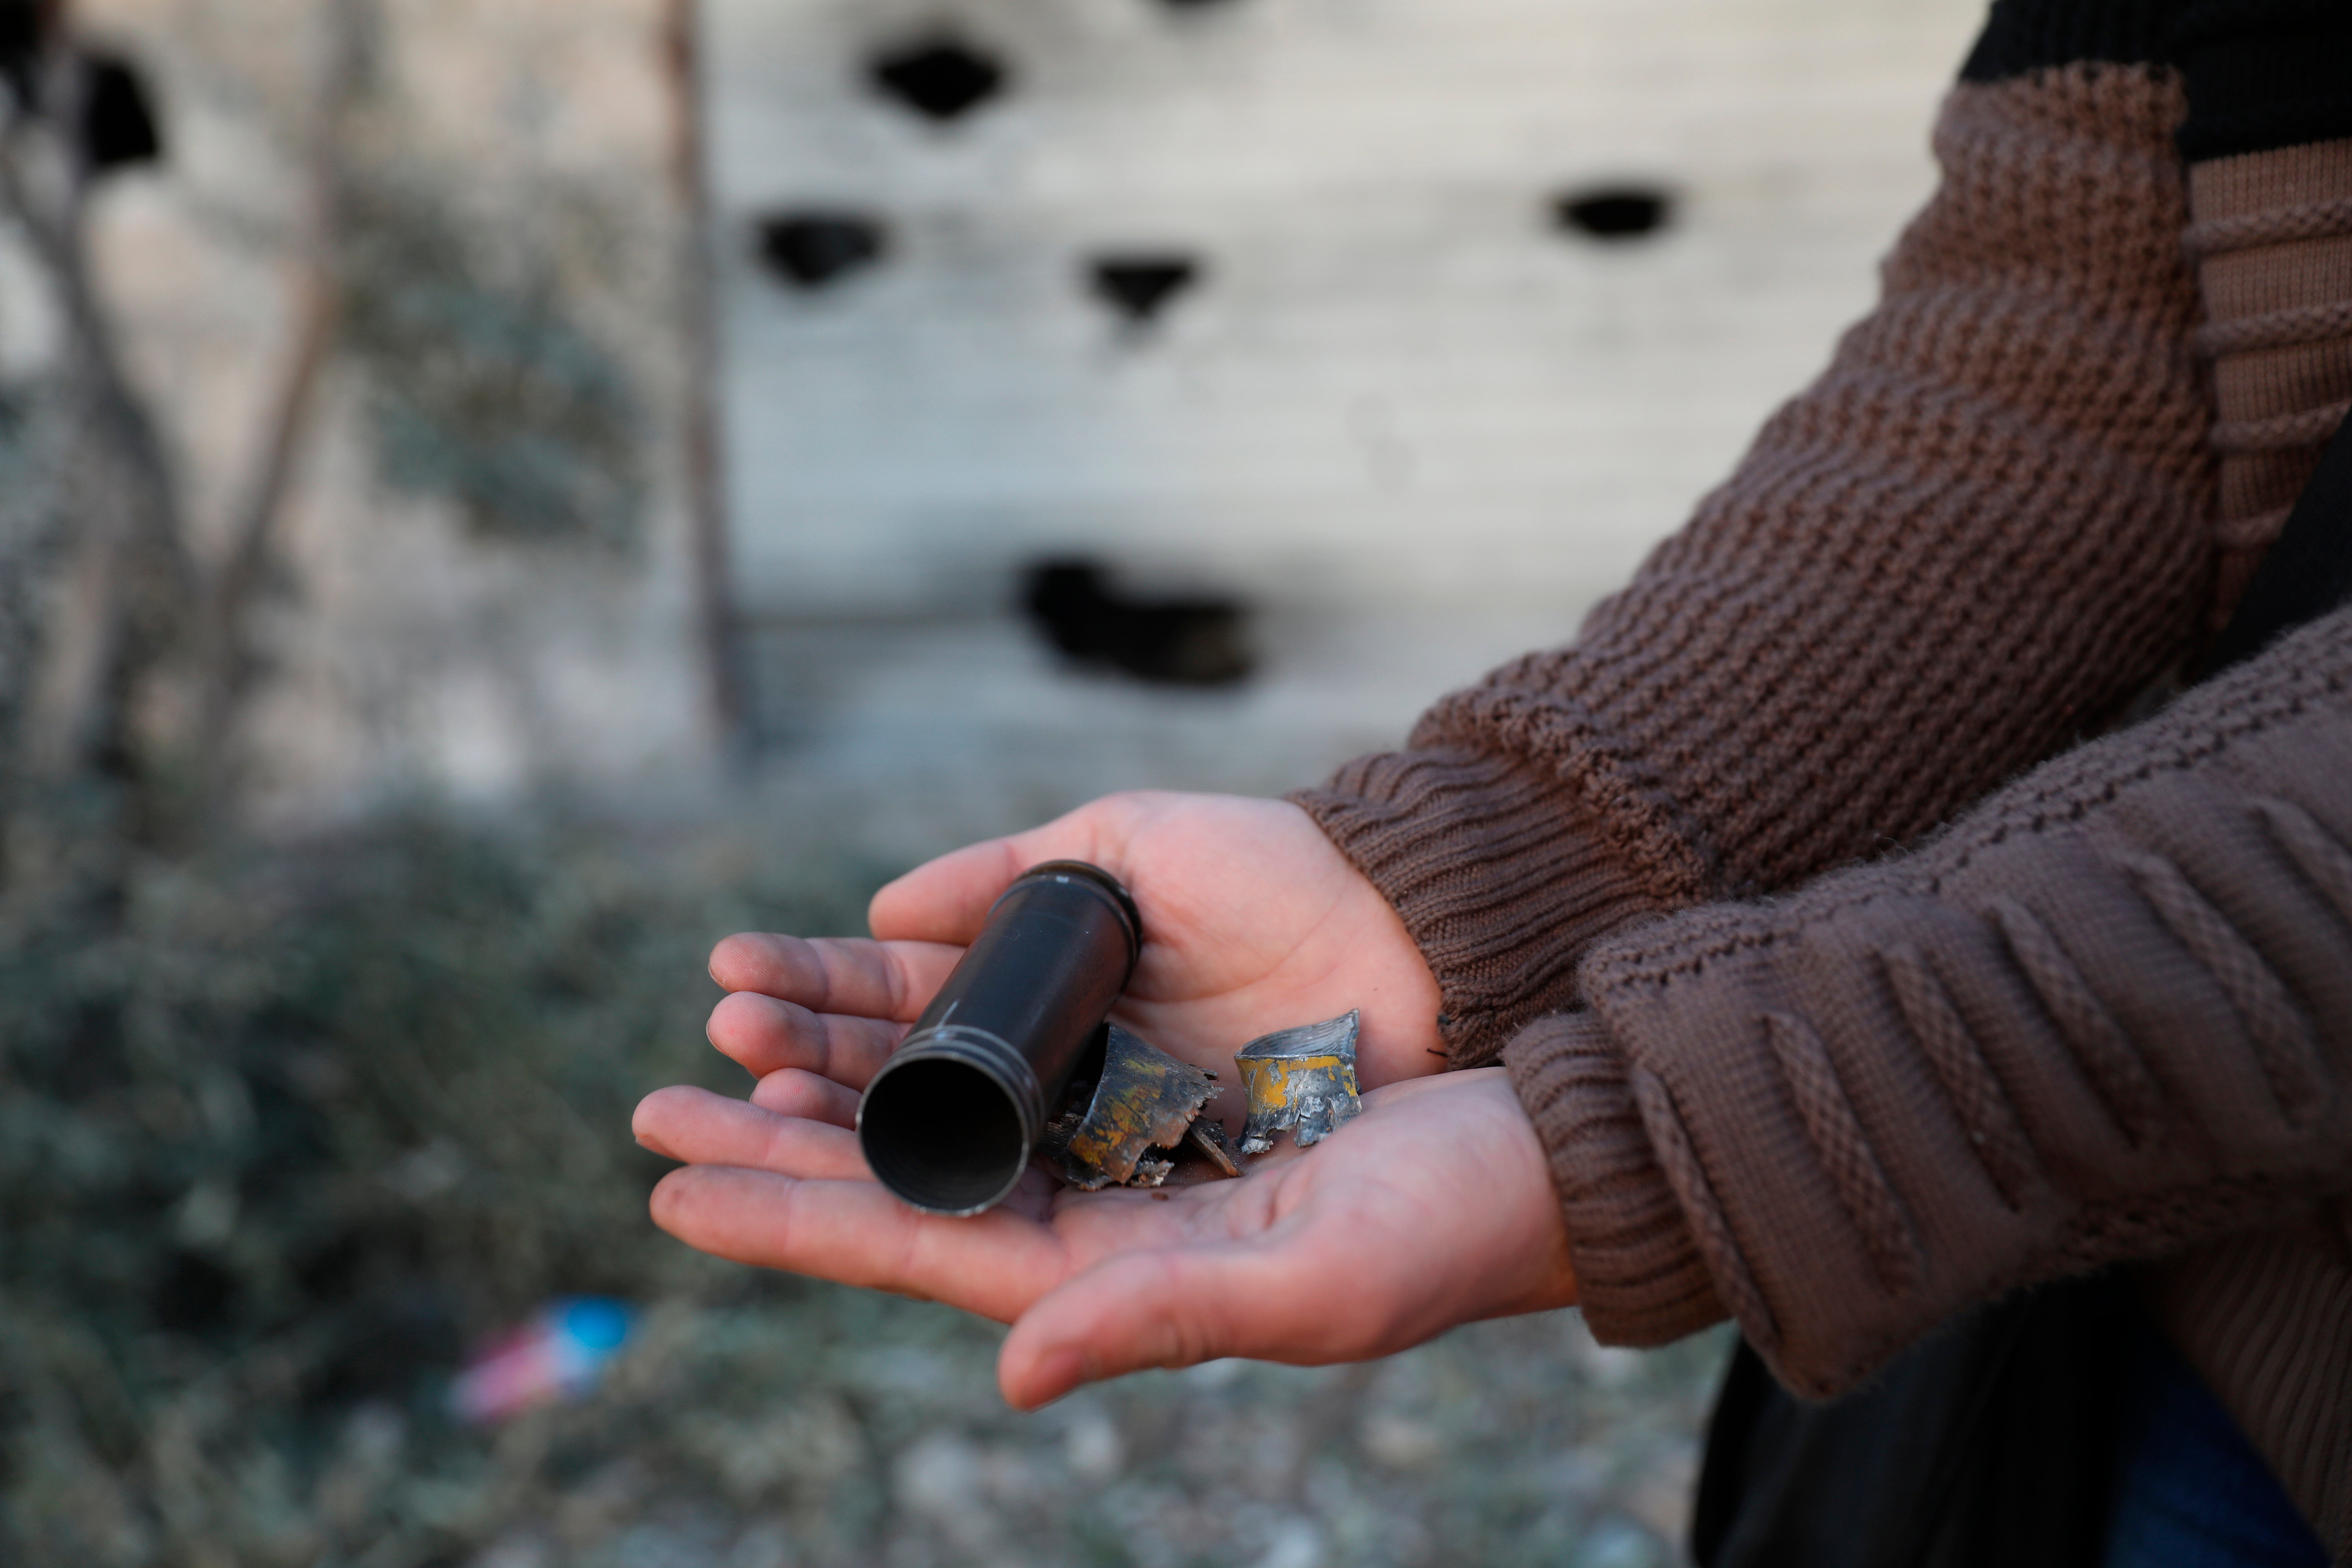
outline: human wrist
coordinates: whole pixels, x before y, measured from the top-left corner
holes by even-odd
[[[1584,1315],[1596,1336],[1612,1344],[1664,1344],[1720,1321],[1726,1316],[1680,1199],[1651,1141],[1622,1049],[1596,1014],[1574,1011],[1541,1017],[1518,1032],[1502,1054],[1512,1085],[1543,1148],[1563,1221]]]
[[[1452,1068],[1491,1065],[1521,1025],[1572,1004],[1575,964],[1590,943],[1628,921],[1689,900],[1685,890],[1643,870],[1613,845],[1601,816],[1571,784],[1525,762],[1448,748],[1425,747],[1360,757],[1324,784],[1289,795],[1393,907],[1437,981],[1441,995],[1439,1025]]]

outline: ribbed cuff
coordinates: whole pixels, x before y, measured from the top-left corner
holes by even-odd
[[[1324,786],[1291,795],[1390,900],[1432,967],[1443,996],[1440,1027],[1454,1068],[1490,1065],[1521,1024],[1573,1004],[1576,964],[1594,940],[1664,907],[1605,840],[1603,823],[1562,780],[1473,752],[1431,748],[1369,755],[1345,766]]]
[[[1503,1054],[1503,1061],[1547,1151],[1562,1206],[1584,1315],[1594,1336],[1606,1343],[1641,1346],[1660,1345],[1707,1327],[1727,1316],[1703,1261],[1696,1239],[1657,1160],[1629,1084],[1624,1054],[1595,1014],[1573,1013],[1541,1018],[1517,1034]]]

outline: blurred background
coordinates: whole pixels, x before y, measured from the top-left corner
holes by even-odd
[[[707,947],[736,928],[854,932],[878,883],[930,854],[1133,784],[1277,793],[1399,737],[1428,701],[1518,651],[1556,641],[1680,519],[1870,301],[1874,262],[1932,184],[1926,129],[1979,17],[1976,0],[0,0],[0,1560],[12,1564],[725,1565],[1562,1563],[1633,1568],[1674,1562],[1720,1336],[1645,1358],[1594,1346],[1572,1312],[1483,1326],[1373,1367],[1307,1371],[1226,1363],[1120,1383],[1021,1417],[995,1399],[990,1325],[698,1258],[651,1230],[628,1109],[661,1082],[743,1086],[701,1041]]]

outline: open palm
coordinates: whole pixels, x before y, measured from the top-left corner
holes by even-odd
[[[663,1178],[652,1200],[656,1221],[685,1242],[721,1257],[943,1301],[1014,1325],[1000,1354],[999,1381],[1009,1402],[1032,1408],[1097,1378],[1234,1355],[1308,1364],[1368,1358],[1405,1349],[1465,1321],[1569,1304],[1575,1294],[1566,1240],[1540,1144],[1503,1074],[1492,1069],[1394,1086],[1368,1097],[1366,1112],[1314,1149],[1269,1155],[1243,1178],[1171,1190],[1077,1194],[1033,1169],[1007,1203],[976,1219],[927,1215],[902,1204],[871,1179],[838,1099],[824,1117],[782,1114],[770,1104],[799,1093],[764,1083],[749,1104],[686,1087],[657,1091],[639,1107],[635,1128],[648,1148],[690,1163]]]
[[[1429,1079],[1440,1068],[1436,982],[1394,910],[1297,807],[1269,800],[1134,794],[1104,799],[1038,829],[944,856],[884,889],[872,902],[873,941],[741,934],[719,944],[711,973],[731,994],[712,1013],[710,1039],[760,1079],[748,1103],[688,1087],[657,1090],[640,1106],[634,1127],[646,1146],[686,1163],[655,1190],[655,1219],[690,1245],[730,1258],[945,1301],[1014,1325],[999,1368],[1007,1398],[1031,1407],[1092,1378],[1230,1355],[1315,1363],[1387,1354],[1471,1319],[1565,1303],[1574,1297],[1566,1244],[1541,1146],[1507,1081],[1496,1071]],[[859,1095],[979,931],[994,899],[1028,866],[1066,858],[1097,863],[1127,882],[1140,907],[1147,942],[1117,1014],[1157,1045],[1234,1080],[1232,1054],[1255,1035],[1359,1009],[1367,1112],[1311,1151],[1279,1151],[1239,1179],[1166,1191],[1076,1194],[1034,1167],[1004,1205],[974,1219],[921,1215],[873,1182],[852,1130]]]

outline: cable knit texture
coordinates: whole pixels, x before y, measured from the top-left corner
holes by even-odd
[[[2158,1309],[2340,1555],[2352,1522],[2352,609],[2317,622],[2145,723],[2074,751],[2000,790],[1916,853],[1828,876],[1783,900],[1696,909],[1603,942],[1582,966],[1590,1013],[1525,1031],[1507,1058],[1554,1160],[1594,1328],[1640,1342],[1687,1329],[1701,1301],[1695,1266],[1785,1383],[1814,1396],[1840,1393],[1954,1311],[2024,1284],[2120,1260],[2174,1257],[2158,1273]]]
[[[2224,551],[2210,624],[2222,626],[2312,474],[2325,443],[2352,407],[2352,138],[2216,159],[2195,165],[2190,173],[2194,219],[2187,249],[2197,259],[2210,321],[2198,332],[2198,346],[2215,359],[2216,447],[2221,453],[2219,538]]]
[[[2183,110],[2178,82],[2148,68],[2080,64],[1953,89],[1934,134],[1943,185],[1885,264],[1882,304],[1844,339],[1823,377],[1770,420],[1731,479],[1590,619],[1575,646],[1517,660],[1427,714],[1404,752],[1362,759],[1298,800],[1395,904],[1440,978],[1456,1064],[1486,1061],[1521,1024],[1573,1002],[1575,960],[1598,935],[1640,915],[1774,887],[1925,833],[1969,799],[2086,732],[2186,647],[2211,595],[2210,398],[2191,339],[2199,320],[2195,281],[2181,247],[2188,195],[2170,138]]]
[[[2352,401],[2352,109],[2335,38],[2352,26],[2339,0],[2001,0],[1934,133],[1943,184],[1885,265],[1883,298],[1816,384],[1773,417],[1733,476],[1565,648],[1525,657],[1432,710],[1403,751],[1362,759],[1299,799],[1398,909],[1439,976],[1455,1063],[1504,1058],[1551,1159],[1591,1324],[1609,1342],[1658,1344],[1728,1314],[1793,1388],[1840,1392],[1955,1310],[2031,1281],[2130,1259],[2168,1331],[2263,1453],[2343,1568],[2352,1568],[2352,611],[2319,622],[2147,722],[2086,743],[2194,656],[2229,615]]]

